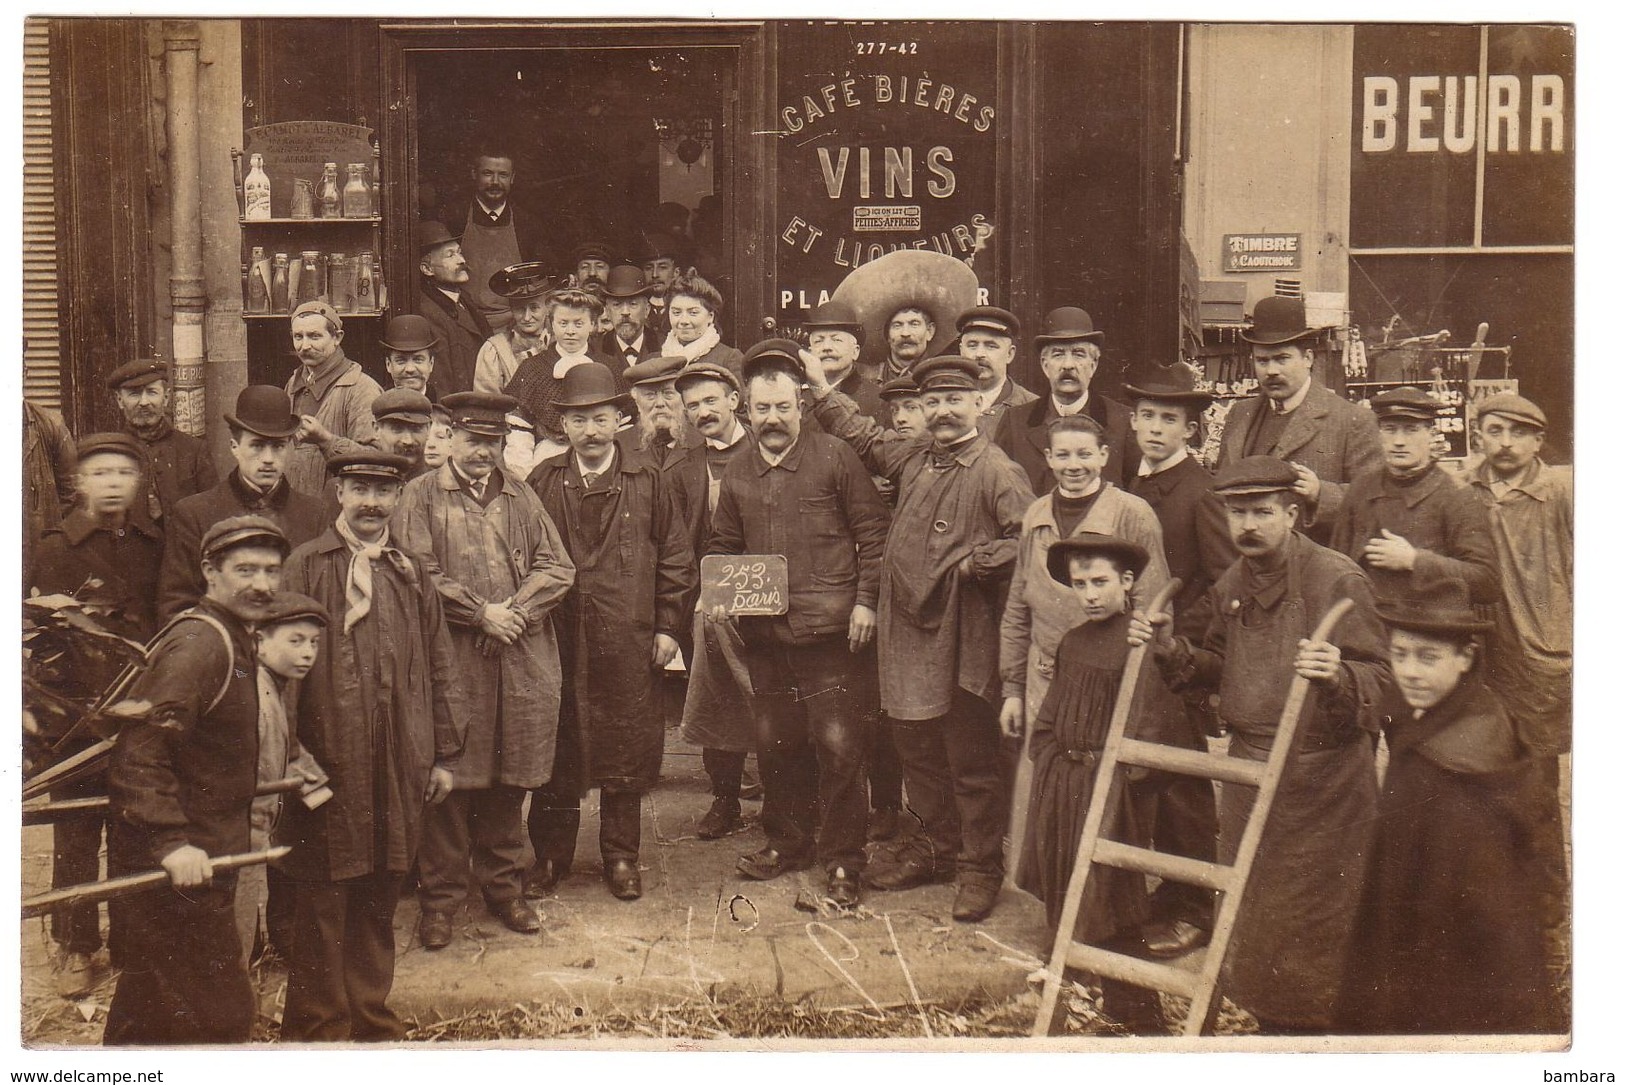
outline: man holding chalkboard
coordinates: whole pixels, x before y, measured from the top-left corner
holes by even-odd
[[[879,585],[890,514],[857,454],[836,438],[804,430],[799,391],[804,376],[797,343],[772,338],[754,346],[743,360],[748,421],[756,438],[754,451],[735,457],[723,473],[708,549],[711,554],[776,554],[785,557],[788,574],[788,611],[781,616],[738,619],[758,710],[758,751],[764,783],[763,823],[768,845],[737,864],[742,875],[762,881],[821,862],[829,901],[842,908],[857,904],[867,828],[865,753],[869,744],[868,717],[855,693],[854,667],[875,633]]]

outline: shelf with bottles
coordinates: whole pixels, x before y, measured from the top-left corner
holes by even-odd
[[[325,252],[311,248],[292,252],[274,251],[255,244],[242,263],[242,315],[247,319],[286,317],[301,304],[319,300],[333,306],[342,315],[377,315],[387,308],[387,292],[373,249]]]

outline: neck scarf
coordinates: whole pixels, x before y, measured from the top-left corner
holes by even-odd
[[[662,349],[662,355],[667,356],[681,356],[688,362],[694,362],[720,344],[720,334],[714,325],[693,342],[685,345],[678,342],[675,331],[669,332]]]
[[[417,586],[416,576],[407,557],[399,550],[390,546],[388,528],[377,542],[365,543],[356,536],[348,523],[341,516],[335,523],[336,532],[352,553],[345,588],[347,607],[343,623],[343,633],[348,634],[356,624],[370,612],[373,590],[372,561],[386,558],[407,581]]]

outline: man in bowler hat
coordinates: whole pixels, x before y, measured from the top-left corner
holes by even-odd
[[[417,314],[400,314],[389,319],[379,343],[384,350],[385,366],[393,388],[405,388],[427,396],[434,371],[440,338],[428,320]]]
[[[652,357],[658,357],[668,329],[663,314],[657,318],[653,313],[650,299],[654,288],[646,282],[643,271],[633,265],[621,264],[610,269],[602,288],[602,295],[611,324],[611,329],[599,338],[597,345],[600,356],[622,360],[628,368]]]
[[[441,343],[441,353],[427,393],[433,401],[441,401],[449,394],[473,389],[477,353],[494,332],[483,311],[466,296],[466,289],[471,280],[469,264],[462,251],[461,238],[440,222],[425,222],[418,225],[418,245],[420,282],[415,304],[417,312],[432,324]]]

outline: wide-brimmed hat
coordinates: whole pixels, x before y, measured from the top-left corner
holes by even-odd
[[[1045,316],[1042,331],[1033,338],[1036,346],[1040,351],[1046,343],[1080,340],[1103,343],[1106,333],[1095,328],[1089,313],[1080,307],[1066,306],[1052,310]]]
[[[466,391],[443,396],[441,404],[451,416],[453,428],[485,436],[505,436],[509,431],[508,415],[519,407],[518,399],[505,395]]]
[[[589,361],[572,367],[561,380],[559,392],[553,403],[554,408],[561,410],[586,408],[609,404],[624,404],[629,398],[609,368],[601,363]]]
[[[389,320],[379,341],[381,346],[386,349],[408,354],[424,350],[432,350],[441,340],[433,326],[426,318],[418,314],[396,315]]]
[[[373,399],[371,410],[376,420],[391,418],[420,425],[428,424],[432,419],[432,403],[426,396],[409,388],[395,388],[383,392]]]
[[[105,382],[107,388],[113,389],[142,387],[156,381],[168,379],[169,373],[168,363],[161,359],[139,359],[120,366],[107,375]]]
[[[927,358],[944,350],[957,334],[955,326],[958,316],[977,302],[979,284],[976,273],[964,262],[941,253],[909,249],[892,252],[859,266],[838,285],[831,300],[847,303],[858,316],[864,328],[862,357],[869,362],[882,362],[889,354],[887,330],[892,317],[903,308],[919,308],[929,315],[936,331],[923,356]]]
[[[1195,387],[1195,376],[1189,367],[1183,364],[1176,364],[1171,366],[1159,368],[1152,378],[1137,384],[1127,383],[1123,384],[1123,392],[1129,406],[1142,399],[1186,406],[1197,412],[1204,411],[1214,400],[1211,392],[1199,390]]]
[[[293,412],[291,399],[282,388],[264,385],[250,385],[239,392],[233,412],[224,412],[223,417],[229,426],[264,437],[275,438],[291,437],[298,430],[299,418]]]
[[[507,266],[493,273],[487,282],[491,292],[510,302],[521,301],[539,297],[548,292],[554,285],[554,280],[542,263],[537,261],[528,261]]]
[[[657,384],[674,381],[687,365],[687,360],[680,356],[662,356],[646,359],[626,368],[623,374],[624,381],[633,387]]]
[[[224,519],[215,523],[203,534],[198,551],[203,558],[210,559],[235,548],[246,545],[265,545],[277,549],[285,556],[292,548],[281,527],[266,517],[255,515],[244,515]]]
[[[1543,431],[1547,428],[1547,419],[1545,413],[1537,404],[1523,396],[1508,392],[1504,392],[1488,398],[1476,406],[1476,417],[1481,418],[1487,414],[1497,414],[1519,423],[1538,428]]]
[[[1149,561],[1149,553],[1144,547],[1132,541],[1108,534],[1084,532],[1056,541],[1050,548],[1046,558],[1049,575],[1059,583],[1071,587],[1070,560],[1074,557],[1105,557],[1115,559],[1137,578],[1141,575]]]
[[[1297,474],[1289,463],[1271,456],[1259,455],[1245,458],[1220,469],[1215,477],[1213,491],[1223,497],[1292,491],[1297,481]]]
[[[1378,617],[1390,628],[1457,638],[1485,632],[1492,628],[1493,623],[1480,618],[1473,610],[1466,585],[1458,581],[1432,580],[1410,588],[1403,598],[1385,599],[1378,602],[1375,609]]]
[[[611,268],[602,289],[603,297],[625,299],[646,296],[652,292],[652,286],[646,282],[641,268],[628,264],[618,264]]]
[[[448,243],[460,241],[462,235],[452,233],[443,223],[431,220],[418,223],[417,244],[420,257],[437,248]]]
[[[1420,388],[1408,386],[1386,390],[1372,397],[1369,404],[1378,421],[1393,418],[1406,418],[1431,422],[1438,416],[1441,405]]]
[[[962,313],[957,322],[957,329],[961,336],[972,330],[981,330],[1008,337],[1014,340],[1020,338],[1021,328],[1019,319],[1007,309],[991,306],[975,306]]]
[[[975,362],[956,355],[942,355],[916,364],[911,369],[913,379],[922,393],[933,390],[979,390],[979,367]]]
[[[1307,323],[1305,304],[1302,298],[1272,296],[1259,299],[1254,309],[1252,326],[1239,334],[1245,342],[1262,345],[1279,345],[1318,335],[1321,329],[1310,327]]]

